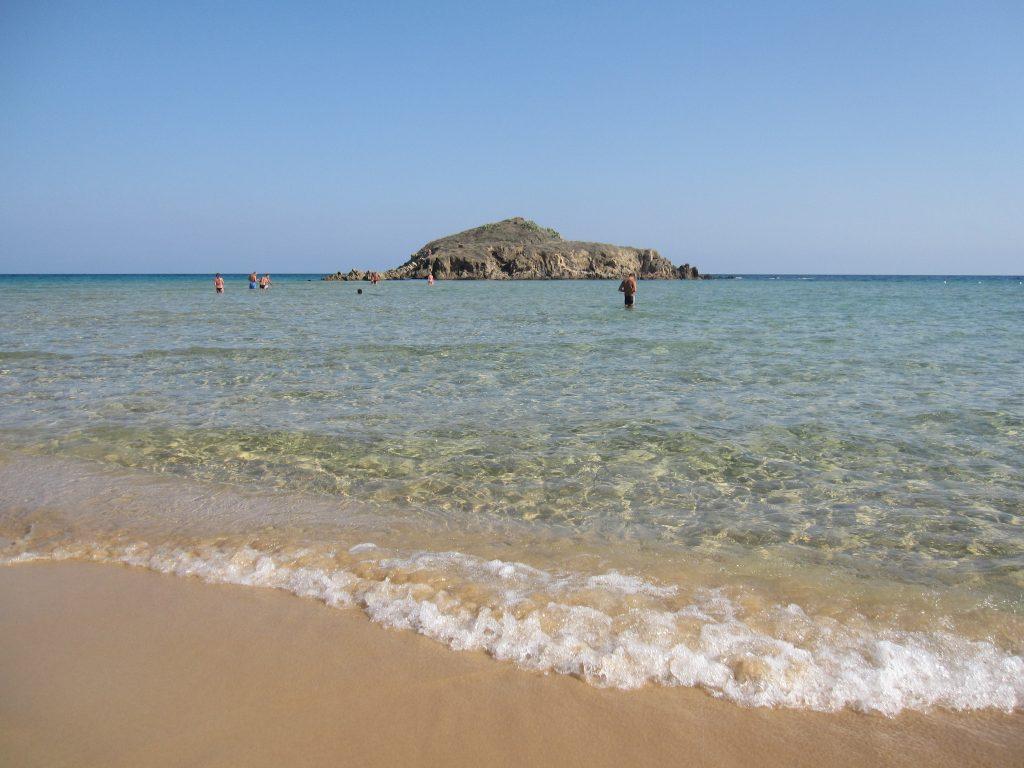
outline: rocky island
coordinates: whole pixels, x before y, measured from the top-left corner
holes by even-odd
[[[405,263],[380,275],[384,279],[423,279],[432,274],[437,279],[541,280],[546,279],[619,279],[631,272],[641,279],[707,279],[688,263],[677,267],[655,250],[590,242],[563,240],[558,232],[520,217],[480,226],[427,243]],[[322,280],[370,280],[372,272],[352,269],[348,274],[339,272],[325,276]]]

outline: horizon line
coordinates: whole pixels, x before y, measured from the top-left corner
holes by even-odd
[[[1024,278],[1020,273],[857,273],[833,272],[704,272],[712,277],[804,277],[808,276],[823,277],[992,277]],[[0,272],[0,277],[48,277],[133,276],[172,276],[179,277],[216,275],[216,271],[208,272]],[[276,274],[284,276],[333,275],[337,272],[289,272],[256,270],[263,274]],[[570,279],[534,278],[518,280],[522,282],[538,282],[546,279],[561,282],[583,282],[589,279],[602,279],[598,278]],[[486,278],[461,280],[447,280],[447,282],[508,282],[512,280],[490,280]],[[244,272],[219,272],[223,275],[246,275],[250,273]],[[405,278],[396,282],[417,278]]]

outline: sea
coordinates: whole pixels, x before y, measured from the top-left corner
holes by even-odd
[[[686,686],[747,706],[897,714],[905,710],[1024,710],[1024,278],[744,275],[725,280],[641,282],[635,308],[627,311],[613,281],[323,283],[317,275],[275,275],[269,291],[249,290],[245,275],[226,275],[226,293],[215,295],[211,275],[0,276],[0,561],[10,568],[29,561],[76,559],[128,565],[212,582],[274,588],[365,615],[386,628],[425,634],[455,651],[476,650],[534,672],[571,675],[600,687]]]

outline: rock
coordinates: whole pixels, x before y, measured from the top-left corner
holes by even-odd
[[[678,268],[678,275],[680,279],[700,279],[707,276],[701,276],[698,271],[697,268],[686,263]]]
[[[325,281],[354,281],[369,280],[369,272],[356,269],[352,269],[346,274],[338,272],[320,278]]]
[[[701,277],[696,268],[686,264],[678,268],[654,250],[589,242],[563,240],[558,232],[522,218],[517,217],[485,225],[430,242],[410,257],[406,263],[382,274],[384,279],[424,279],[431,274],[437,279],[486,279],[497,280],[520,279],[619,279],[631,273],[642,279],[697,279]],[[369,279],[368,273],[353,269],[346,275],[338,274],[324,276],[324,280]]]

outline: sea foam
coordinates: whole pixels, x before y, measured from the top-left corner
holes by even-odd
[[[699,590],[671,610],[648,607],[675,596],[677,588],[614,572],[592,575],[547,572],[524,563],[483,559],[457,552],[423,552],[381,557],[378,547],[367,542],[351,548],[368,568],[313,567],[303,562],[302,553],[262,552],[251,547],[227,548],[204,546],[192,550],[141,543],[125,546],[76,545],[10,556],[5,562],[76,559],[115,562],[212,582],[280,589],[336,607],[359,607],[374,621],[390,628],[415,631],[457,650],[479,650],[531,670],[573,675],[595,686],[631,689],[650,684],[695,687],[745,706],[776,706],[831,711],[845,708],[894,715],[905,709],[925,710],[935,707],[963,710],[994,708],[1009,712],[1024,708],[1024,658],[984,640],[970,640],[946,631],[906,631],[807,615],[798,605],[774,605],[752,617],[720,589]]]

